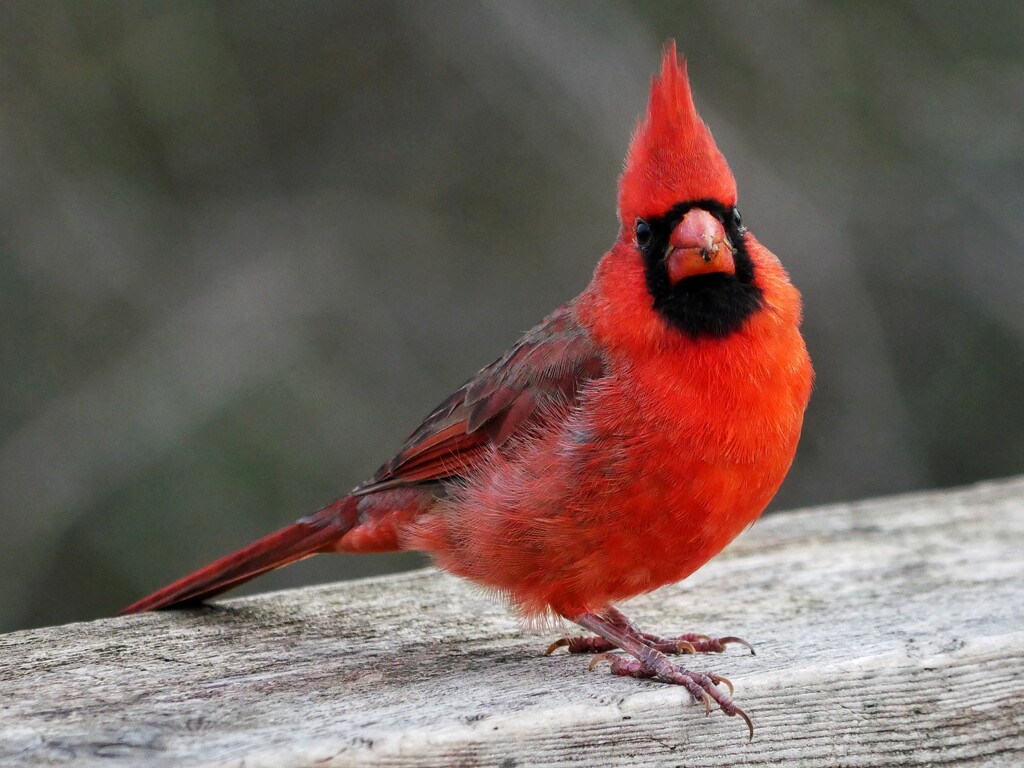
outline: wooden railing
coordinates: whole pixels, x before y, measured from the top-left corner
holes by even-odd
[[[76,624],[0,635],[0,765],[5,766],[425,766],[634,765],[739,766],[1024,765],[1024,478],[969,488],[776,514],[764,519],[694,577],[626,605],[630,617],[650,630],[740,635],[757,645],[756,657],[734,648],[724,655],[683,657],[688,666],[727,675],[736,685],[736,701],[752,716],[757,732],[750,743],[742,721],[692,705],[685,691],[655,682],[613,677],[601,666],[588,673],[586,657],[542,653],[561,629],[525,630],[502,604],[466,583],[433,570],[227,601],[215,607]]]

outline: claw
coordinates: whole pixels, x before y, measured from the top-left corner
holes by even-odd
[[[748,649],[752,655],[756,655],[754,647],[748,642],[739,637],[731,636],[719,638],[719,642],[723,645],[732,644],[738,644]]]
[[[716,685],[720,683],[724,683],[728,688],[730,697],[734,694],[734,687],[729,679],[719,675],[713,673],[709,673],[709,676]]]
[[[711,702],[712,700],[709,694],[706,691],[702,693],[703,702],[706,710],[705,715],[710,717],[711,709]]]
[[[684,640],[678,640],[675,644],[676,652],[679,654],[696,654],[697,652],[692,643]]]
[[[550,655],[559,648],[564,647],[569,645],[570,639],[565,637],[563,637],[555,641],[549,645],[545,651],[545,655]]]
[[[675,642],[690,642],[695,648],[696,652],[703,653],[724,653],[728,644],[738,644],[743,646],[754,653],[753,645],[742,639],[734,636],[716,638],[701,634],[692,633],[679,636]]]
[[[588,666],[588,671],[592,671],[599,662],[603,661],[608,660],[610,661],[614,654],[606,652],[597,654],[593,657]]]
[[[734,715],[739,715],[745,722],[748,728],[749,733],[748,737],[748,741],[752,741],[754,733],[754,726],[749,716],[740,708],[736,707],[735,710]]]

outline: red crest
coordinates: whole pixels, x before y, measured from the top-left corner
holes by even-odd
[[[678,59],[674,40],[666,46],[661,73],[652,79],[648,109],[632,138],[619,190],[619,213],[621,221],[629,227],[635,218],[662,215],[679,202],[714,200],[729,208],[736,203],[736,184],[726,160],[718,149],[709,129],[697,113],[688,81],[685,61]]]

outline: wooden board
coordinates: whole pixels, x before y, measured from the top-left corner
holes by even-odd
[[[634,621],[651,630],[737,634],[755,643],[758,653],[687,657],[691,667],[727,675],[758,730],[749,744],[742,721],[693,706],[680,688],[588,671],[586,656],[542,655],[558,631],[525,631],[502,605],[465,583],[433,570],[228,601],[215,608],[102,620],[0,636],[0,765],[151,766],[517,766],[554,764],[727,766],[1024,765],[1024,479],[970,488],[779,514],[763,520],[692,579],[624,606]]]

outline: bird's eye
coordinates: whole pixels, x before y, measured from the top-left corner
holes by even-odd
[[[643,249],[649,244],[651,237],[651,229],[648,223],[643,220],[638,218],[635,227],[635,232],[636,242],[639,248]]]
[[[742,218],[740,213],[738,209],[734,207],[731,211],[731,217],[733,226],[737,228],[742,228]]]

